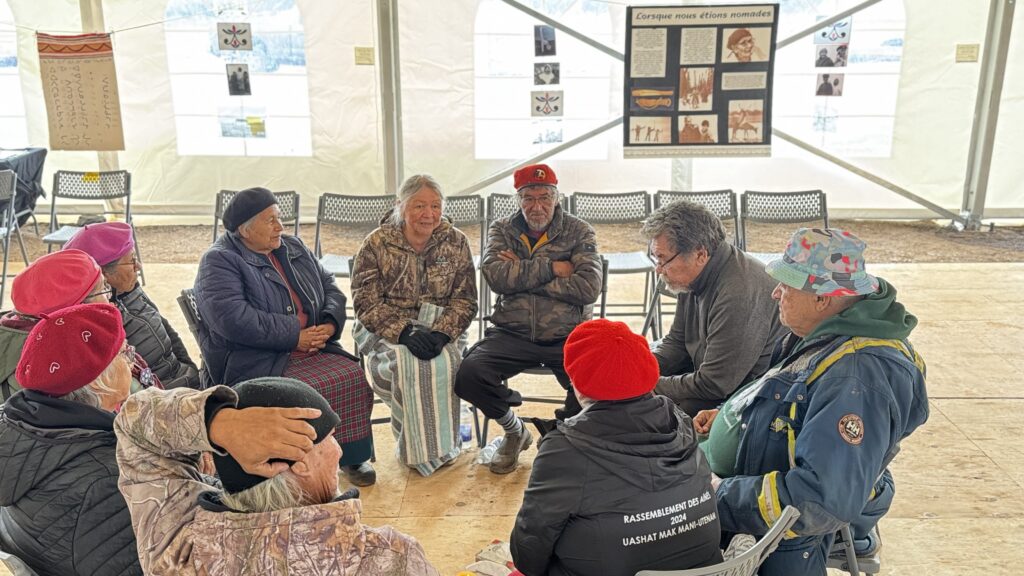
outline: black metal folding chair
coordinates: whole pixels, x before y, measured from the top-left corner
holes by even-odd
[[[300,198],[297,192],[293,191],[273,192],[278,201],[281,212],[281,220],[283,224],[293,223],[295,236],[300,237],[300,223],[299,218]],[[239,191],[222,190],[218,192],[215,202],[214,213],[213,236],[211,241],[216,241],[224,211],[230,201]]]

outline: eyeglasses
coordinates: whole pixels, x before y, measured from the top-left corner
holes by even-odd
[[[650,259],[655,265],[655,270],[663,269],[668,266],[671,262],[679,256],[683,252],[677,252],[672,256],[663,262],[659,262],[653,253],[649,251],[648,255]]]
[[[528,196],[519,196],[519,201],[521,205],[526,207],[535,205],[537,203],[546,205],[552,203],[556,197],[552,194],[543,194],[543,195],[534,197]]]
[[[135,364],[136,356],[136,350],[134,346],[129,344],[126,344],[125,348],[121,350],[121,354],[127,362],[131,365]]]
[[[121,266],[129,266],[138,267],[139,263],[137,256],[133,254],[131,260],[127,262],[120,262],[116,265]]]

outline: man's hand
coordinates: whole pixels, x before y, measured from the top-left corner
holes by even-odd
[[[316,352],[324,348],[329,337],[323,325],[306,328],[300,331],[298,343],[296,347],[296,351],[312,353]],[[333,334],[333,326],[327,325],[331,327],[331,334]]]
[[[268,463],[271,459],[302,460],[309,451],[313,449],[316,433],[315,429],[305,420],[318,418],[321,414],[320,410],[308,408],[271,408],[253,407],[240,410],[231,408],[219,410],[209,426],[208,432],[210,443],[220,447],[234,457],[247,473],[264,477],[272,477],[288,469],[288,464],[283,462]]]
[[[552,261],[552,269],[556,277],[567,278],[571,276],[574,270],[574,265],[569,261]]]
[[[700,410],[693,419],[693,423],[695,431],[700,434],[709,434],[713,422],[719,411],[718,409],[714,409],[710,410]]]
[[[716,492],[722,480],[721,478],[716,475],[717,474],[712,473],[711,477],[711,481],[712,487]]]
[[[505,261],[509,261],[513,262],[521,260],[513,251],[509,250],[504,250],[499,252],[498,256],[500,260]]]

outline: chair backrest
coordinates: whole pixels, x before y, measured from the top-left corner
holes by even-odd
[[[322,256],[320,241],[322,225],[327,224],[377,226],[384,215],[394,207],[397,199],[396,195],[379,195],[365,196],[325,193],[320,196],[318,207],[314,244],[317,257]]]
[[[748,244],[746,236],[746,222],[771,223],[801,223],[822,222],[826,229],[828,225],[826,194],[820,190],[789,192],[761,192],[748,190],[742,195],[740,212],[741,236],[744,247]]]
[[[199,331],[199,327],[202,323],[194,293],[193,288],[187,288],[182,290],[180,296],[176,299],[185,319],[190,331],[198,344],[200,342]]]
[[[716,565],[693,569],[664,571],[646,570],[638,572],[635,576],[754,576],[762,563],[771,553],[775,551],[784,537],[799,517],[800,513],[795,507],[787,506],[779,518],[762,538],[755,545],[736,557]]]
[[[131,211],[131,175],[128,171],[84,172],[58,170],[54,175],[50,216],[50,231],[54,232],[58,228],[57,217],[57,200],[61,198],[83,200],[107,200],[119,198],[125,198],[125,219],[128,224],[132,224]]]
[[[676,191],[658,190],[654,196],[654,210],[679,201],[689,201],[703,206],[725,223],[728,219],[732,221],[733,244],[740,247],[739,215],[736,194],[730,189],[711,191]]]
[[[480,245],[479,254],[482,255],[486,236],[486,203],[483,197],[476,195],[468,195],[464,196],[447,196],[444,201],[444,215],[457,227],[461,225],[479,225]]]
[[[13,202],[16,192],[17,176],[13,170],[0,170],[0,202]]]
[[[278,204],[281,211],[281,219],[282,223],[294,222],[294,236],[300,236],[299,212],[300,208],[300,197],[296,191],[285,191],[281,192],[272,192],[278,200]],[[239,191],[229,190],[220,190],[215,198],[213,240],[216,241],[224,211],[231,200]]]
[[[570,213],[592,224],[597,223],[629,223],[641,221],[651,214],[651,200],[646,191],[638,191],[622,193],[596,193],[574,192],[570,200]]]

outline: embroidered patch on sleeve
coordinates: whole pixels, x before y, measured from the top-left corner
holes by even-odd
[[[863,422],[860,416],[853,414],[847,414],[840,419],[838,425],[839,432],[844,441],[852,445],[858,445],[862,442],[864,434]]]

